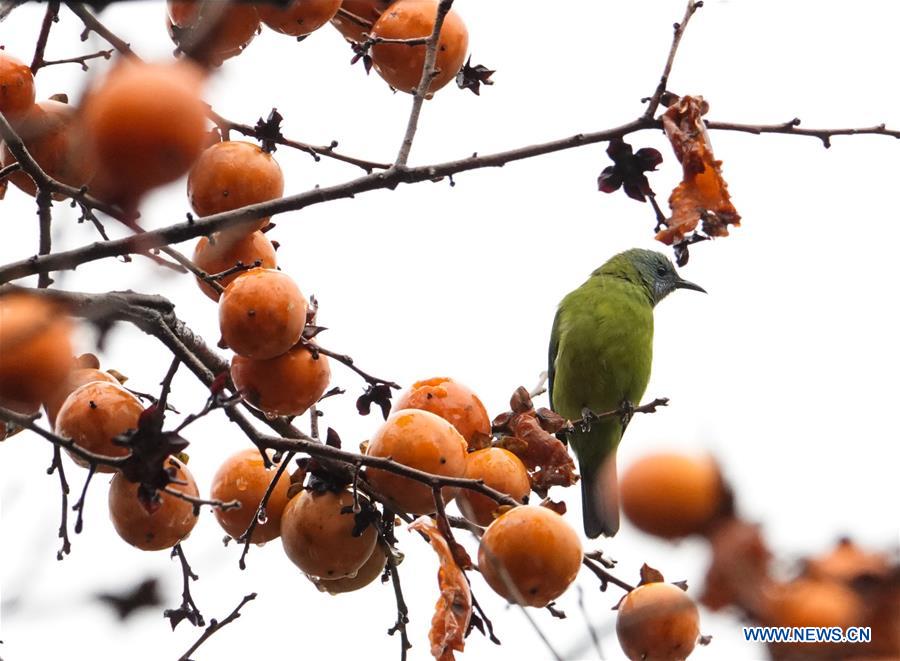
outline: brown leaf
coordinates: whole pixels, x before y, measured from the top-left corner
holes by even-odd
[[[712,552],[712,560],[708,570],[701,602],[712,610],[718,610],[734,603],[750,614],[759,612],[764,588],[772,582],[768,572],[770,556],[758,526],[735,519],[723,521],[709,536]]]
[[[539,505],[555,512],[561,516],[565,515],[567,511],[567,507],[565,501],[555,501],[550,498],[545,498]]]
[[[424,515],[409,525],[410,529],[426,535],[439,558],[438,582],[441,593],[435,607],[435,611],[429,636],[432,654],[437,661],[451,661],[455,659],[454,651],[463,651],[465,646],[465,638],[472,612],[472,597],[466,577],[455,561],[448,542],[440,532],[434,520]]]
[[[728,225],[740,225],[740,217],[730,199],[726,183],[721,173],[722,162],[715,160],[710,140],[702,118],[709,108],[702,97],[684,96],[662,115],[663,126],[675,153],[683,168],[683,180],[673,191],[669,199],[672,216],[666,223],[667,227],[656,234],[656,239],[668,245],[682,243],[688,234],[694,231],[702,219],[702,229],[709,237],[728,236]]]

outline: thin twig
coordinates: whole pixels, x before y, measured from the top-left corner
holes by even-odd
[[[71,546],[68,534],[68,500],[69,488],[61,458],[60,445],[54,445],[53,461],[46,473],[51,474],[56,471],[59,477],[61,493],[61,519],[58,531],[58,536],[62,541],[62,545],[57,554],[57,560],[60,561],[71,552]]]
[[[32,61],[30,68],[34,75],[40,68],[46,64],[44,60],[44,54],[50,31],[54,22],[57,20],[60,4],[59,0],[51,0],[48,4],[41,27]]]
[[[246,569],[246,564],[245,559],[248,553],[253,533],[257,526],[266,515],[266,508],[272,494],[276,486],[284,472],[295,455],[293,452],[289,452],[282,459],[265,491],[247,528],[244,532],[236,541],[243,544],[243,549],[239,561],[239,568],[242,570]]]
[[[407,625],[409,622],[409,612],[403,595],[398,568],[398,564],[393,552],[389,548],[386,552],[388,572],[389,572],[395,596],[397,613],[397,617],[395,623],[388,631],[389,636],[399,632],[401,643],[401,652],[400,657],[401,661],[406,661],[408,651],[412,646],[409,640],[407,632]]]
[[[674,35],[661,78],[653,95],[648,99],[649,103],[642,117],[648,120],[653,118],[660,104],[661,99],[666,90],[678,47],[691,18],[696,11],[703,6],[702,0],[688,0],[684,16],[681,22],[674,25]]]
[[[707,128],[714,130],[735,131],[758,135],[763,134],[779,134],[815,137],[822,141],[824,148],[830,148],[832,136],[849,135],[880,135],[900,139],[900,131],[888,129],[884,123],[871,127],[857,128],[811,129],[799,128],[801,121],[798,117],[781,124],[761,125],[711,121],[706,122]]]
[[[43,61],[43,67],[72,63],[76,63],[81,65],[82,70],[87,71],[89,68],[87,64],[88,61],[101,58],[109,61],[115,49],[101,49],[101,50],[79,56],[47,61]]]
[[[394,165],[401,168],[405,167],[408,161],[417,129],[423,103],[434,78],[438,44],[442,27],[447,14],[450,10],[454,0],[440,0],[436,13],[433,29],[426,43],[426,50],[422,73],[418,86],[413,95],[413,101],[405,133]]]
[[[240,617],[240,610],[249,602],[257,598],[256,592],[244,596],[241,601],[225,619],[218,621],[213,618],[200,637],[179,659],[179,661],[190,661],[190,655],[194,653],[205,641],[222,628]]]
[[[166,609],[163,616],[169,619],[173,629],[185,618],[195,626],[204,626],[205,622],[191,594],[190,587],[191,581],[195,581],[199,578],[191,569],[180,542],[173,547],[171,557],[179,558],[182,574],[183,584],[181,605],[176,609]]]

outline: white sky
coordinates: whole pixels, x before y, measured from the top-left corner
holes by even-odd
[[[652,449],[710,450],[721,460],[745,517],[760,522],[787,569],[806,553],[821,551],[841,533],[882,548],[898,544],[900,525],[895,375],[900,371],[896,315],[896,141],[883,137],[836,138],[829,152],[814,138],[713,133],[713,142],[744,225],[729,238],[696,247],[684,275],[706,287],[711,295],[675,294],[657,309],[654,371],[646,397],[670,396],[670,408],[633,421],[619,454],[621,468]],[[613,253],[634,246],[654,248],[652,210],[623,196],[596,193],[596,176],[609,163],[601,145],[456,177],[457,187],[426,183],[312,208],[278,218],[279,265],[321,301],[322,345],[353,355],[364,369],[402,383],[446,373],[472,386],[495,416],[518,384],[532,386],[545,364],[549,330],[557,301]],[[621,124],[637,116],[657,81],[682,0],[554,3],[456,0],[469,29],[474,59],[499,70],[481,98],[448,88],[426,105],[411,162],[420,164],[493,151]],[[900,98],[893,74],[900,52],[895,32],[900,10],[895,3],[821,1],[710,0],[690,24],[669,89],[706,96],[712,119],[770,124],[800,116],[808,126],[867,126],[884,122],[900,128]],[[145,611],[122,627],[90,595],[131,585],[148,575],[163,576],[168,606],[178,606],[181,573],[165,553],[141,553],[120,541],[108,523],[102,475],[89,493],[85,528],[64,563],[55,561],[59,501],[56,477],[46,477],[50,446],[24,434],[2,445],[2,557],[0,572],[3,600],[21,596],[20,607],[3,611],[0,656],[8,660],[48,658],[63,651],[97,659],[175,659],[198,637],[186,622],[172,634],[159,611]],[[384,635],[394,618],[393,591],[380,584],[348,597],[321,596],[285,559],[277,542],[251,551],[247,572],[237,570],[238,549],[221,547],[221,531],[206,511],[185,548],[200,578],[193,591],[205,617],[224,617],[247,591],[260,593],[241,618],[202,646],[196,659],[292,656],[395,658],[400,641]],[[336,138],[347,153],[386,161],[396,155],[411,97],[392,93],[378,77],[348,66],[350,51],[328,26],[301,44],[266,30],[212,82],[207,97],[220,113],[250,124],[277,104],[291,138],[324,144]],[[131,265],[102,260],[56,278],[61,287],[93,291],[130,288],[169,296],[186,322],[215,343],[217,311],[186,276],[170,275],[137,258]],[[701,542],[666,545],[625,525],[601,547],[621,562],[617,575],[633,581],[642,561],[661,569],[670,580],[688,579],[696,595],[709,553]],[[407,558],[401,568],[411,609],[412,660],[429,658],[426,634],[437,595],[433,552],[413,536],[399,532]],[[462,659],[547,657],[526,621],[475,577],[473,586],[505,645],[499,650],[475,633]],[[154,340],[124,326],[113,333],[102,363],[126,373],[138,390],[155,390],[169,361]],[[102,18],[147,58],[169,53],[161,3],[125,3],[111,7]],[[207,486],[222,457],[248,443],[216,414],[190,428],[191,471]],[[37,251],[34,204],[13,188],[0,206],[0,264]],[[355,168],[283,149],[277,152],[290,194],[358,176]],[[351,448],[374,431],[380,418],[358,418],[352,405],[362,383],[337,364],[333,380],[350,394],[324,404],[325,418]],[[757,659],[765,652],[742,642],[738,620],[704,614],[701,630],[715,638],[695,659]],[[561,623],[540,610],[533,617],[559,651],[575,650],[586,634],[574,587],[558,603],[570,616]],[[620,654],[612,632],[617,591],[601,594],[592,575],[578,581],[608,659]],[[28,5],[0,25],[0,45],[29,62],[43,9]],[[150,197],[143,209],[146,228],[180,221],[188,209],[183,180]],[[67,57],[105,46],[95,38],[81,45],[78,20],[65,11],[53,30],[48,57]],[[37,78],[39,98],[66,91],[75,100],[88,76],[72,65],[43,70]],[[681,171],[660,133],[644,132],[629,142],[662,150],[666,161],[650,182],[664,200]],[[54,212],[56,248],[73,247],[96,240],[90,225],[75,225],[72,210],[58,203]],[[174,402],[183,412],[199,409],[206,395],[185,369],[175,380]],[[578,489],[563,492],[572,525],[581,530]],[[85,472],[68,465],[76,493]],[[570,658],[597,658],[589,647]]]

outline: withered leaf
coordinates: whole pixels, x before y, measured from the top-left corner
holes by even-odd
[[[482,65],[471,65],[471,54],[456,77],[456,83],[460,89],[468,89],[476,95],[480,95],[480,91],[481,85],[493,85],[494,81],[491,80],[491,76],[497,72]]]
[[[409,525],[410,529],[426,535],[439,558],[440,566],[438,573],[438,581],[441,592],[435,607],[435,611],[429,636],[432,654],[437,661],[451,661],[455,659],[454,651],[464,652],[466,634],[472,613],[472,598],[469,586],[464,573],[458,566],[448,543],[433,519],[424,515]]]
[[[702,223],[702,229],[709,237],[728,236],[728,225],[739,226],[741,218],[732,203],[721,170],[722,162],[715,159],[709,136],[702,118],[709,107],[701,97],[684,96],[662,115],[663,126],[675,153],[683,168],[683,180],[673,191],[669,199],[672,216],[666,221],[667,227],[657,233],[656,239],[668,245],[679,244]]]

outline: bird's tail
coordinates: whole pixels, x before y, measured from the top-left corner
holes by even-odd
[[[619,505],[616,463],[616,453],[614,449],[596,467],[593,472],[587,471],[584,463],[580,463],[582,494],[583,522],[585,534],[592,539],[602,535],[609,537],[614,536],[619,528]]]

